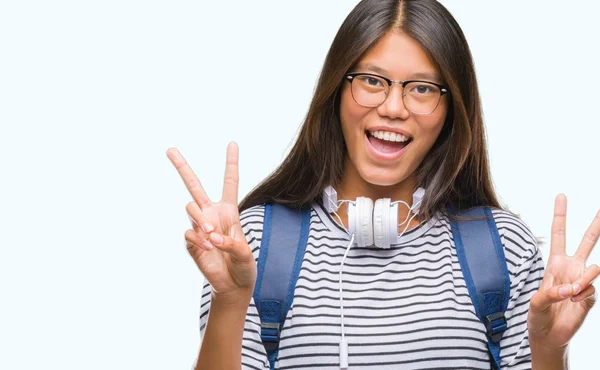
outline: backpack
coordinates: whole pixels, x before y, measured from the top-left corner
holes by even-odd
[[[297,281],[307,244],[310,222],[310,208],[296,210],[277,203],[270,203],[265,206],[262,240],[257,265],[258,273],[253,296],[261,322],[261,336],[272,370],[278,355],[281,332],[288,312],[291,306]],[[478,217],[484,219],[461,221],[451,220],[451,227],[457,254],[469,294],[477,316],[485,327],[492,369],[500,370],[500,341],[504,332],[507,328],[507,322],[504,314],[508,304],[510,293],[510,282],[504,253],[499,234],[490,207],[477,207],[459,213],[447,208],[451,214],[467,217]]]

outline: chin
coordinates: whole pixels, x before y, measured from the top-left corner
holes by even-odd
[[[393,173],[387,169],[372,167],[365,169],[364,168],[359,172],[364,181],[370,184],[378,186],[393,186],[398,184],[405,180],[408,176],[402,173]]]

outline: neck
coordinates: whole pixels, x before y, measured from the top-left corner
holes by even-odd
[[[353,166],[347,166],[347,170],[339,183],[335,188],[338,200],[350,200],[354,201],[358,196],[367,197],[375,201],[382,198],[389,198],[393,201],[402,201],[412,207],[413,203],[413,194],[417,188],[416,176],[413,174],[399,183],[389,186],[372,184],[366,181],[354,170]],[[420,224],[421,221],[417,215],[408,223],[408,221],[414,214],[406,205],[400,203],[398,206],[398,221],[402,224],[399,228],[399,232],[410,230]],[[347,215],[347,203],[342,203],[337,213],[340,217],[345,227],[348,228]],[[406,222],[410,225],[406,229]]]

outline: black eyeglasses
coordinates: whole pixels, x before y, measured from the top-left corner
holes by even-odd
[[[442,96],[450,91],[446,87],[437,83],[429,81],[419,80],[395,81],[377,74],[357,72],[344,74],[345,79],[351,83],[351,90],[353,98],[357,104],[367,107],[379,107],[387,98],[392,84],[396,83],[402,85],[402,97],[404,105],[411,113],[415,114],[424,115],[431,114],[438,106]]]

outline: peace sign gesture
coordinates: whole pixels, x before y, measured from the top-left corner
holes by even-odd
[[[566,197],[562,194],[556,196],[552,228],[550,257],[538,292],[531,298],[528,320],[529,340],[531,344],[548,349],[564,349],[583,322],[596,300],[595,288],[592,283],[600,273],[600,268],[597,264],[586,267],[586,261],[597,241],[600,234],[600,211],[596,216],[586,232],[575,254],[571,256],[566,255]]]
[[[238,146],[233,141],[228,145],[224,184],[222,198],[218,203],[212,203],[208,198],[199,180],[178,150],[174,148],[167,149],[167,155],[179,173],[194,201],[187,204],[186,209],[193,228],[185,232],[186,248],[202,273],[212,286],[213,293],[226,297],[236,298],[239,292],[251,293],[256,279],[256,263],[241,226],[238,209]]]

